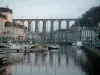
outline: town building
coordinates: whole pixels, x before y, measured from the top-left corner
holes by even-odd
[[[13,12],[10,8],[6,7],[0,7],[0,13],[6,16],[7,17],[6,21],[13,22],[12,19],[13,21],[12,17],[13,19]]]
[[[13,11],[11,9],[4,7],[0,7],[0,41],[3,40],[7,40],[11,39],[16,40],[26,40],[27,38],[26,39],[27,33],[27,27],[23,25],[25,24],[21,22],[13,22],[12,15],[13,15]]]
[[[61,42],[65,41],[70,42],[74,42],[79,40],[85,42],[92,42],[90,41],[95,42],[95,35],[96,37],[95,32],[93,29],[94,28],[90,28],[78,27],[73,27],[75,28],[70,27],[69,30],[64,29],[58,30],[57,29],[54,33],[54,39],[57,41],[63,41]]]

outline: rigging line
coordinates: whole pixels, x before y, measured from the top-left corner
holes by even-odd
[[[55,75],[56,75],[56,54],[55,56]]]

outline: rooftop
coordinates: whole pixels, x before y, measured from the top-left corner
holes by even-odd
[[[0,7],[0,12],[8,12],[13,13],[11,9],[6,7]]]

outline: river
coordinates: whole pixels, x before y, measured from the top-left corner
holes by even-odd
[[[90,60],[88,59],[86,55],[82,49],[78,50],[75,50],[77,49],[70,47],[72,46],[61,46],[59,50],[53,50],[42,53],[31,53],[27,54],[21,53],[9,53],[7,57],[9,61],[9,63],[6,69],[6,75],[96,75]]]

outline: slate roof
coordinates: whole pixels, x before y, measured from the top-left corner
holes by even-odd
[[[0,7],[0,12],[8,12],[13,13],[13,12],[10,8]]]

